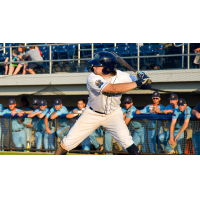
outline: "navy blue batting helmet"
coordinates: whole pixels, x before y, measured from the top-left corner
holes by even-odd
[[[98,52],[95,56],[93,60],[87,61],[92,65],[91,70],[94,71],[93,69],[93,65],[94,66],[104,67],[102,71],[104,75],[105,74],[108,74],[113,72],[114,71],[117,64],[117,59],[112,53],[105,51],[100,51],[102,52]]]

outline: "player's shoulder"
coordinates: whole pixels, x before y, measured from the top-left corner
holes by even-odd
[[[131,110],[132,112],[137,110],[135,106],[133,105],[132,104]]]
[[[187,113],[191,113],[192,112],[192,108],[188,106],[186,107],[187,109]]]

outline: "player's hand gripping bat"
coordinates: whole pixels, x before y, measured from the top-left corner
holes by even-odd
[[[137,76],[138,71],[137,71],[133,68],[123,59],[115,53],[114,52],[110,52],[114,55],[115,55],[116,59],[117,57],[117,62],[123,66],[136,73]],[[150,84],[152,83],[152,80],[149,79],[147,83]]]

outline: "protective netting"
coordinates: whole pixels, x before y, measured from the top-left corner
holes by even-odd
[[[196,118],[192,117],[187,128],[172,145],[169,144],[169,139],[170,133],[169,129],[171,120],[171,115],[163,115],[156,114],[152,115],[138,115],[132,119],[128,125],[129,130],[135,144],[143,154],[200,154],[200,123]],[[48,125],[51,130],[51,134],[47,133],[45,128],[44,119],[33,118],[27,122],[27,118],[0,117],[1,132],[0,137],[2,151],[7,151],[38,152],[54,153],[60,144],[61,140],[67,135],[70,129],[76,121],[78,119],[66,119],[64,116],[54,120],[50,120]],[[127,154],[127,151],[121,147],[103,127],[100,127],[74,149],[69,152],[97,154],[106,154],[110,155],[115,154]],[[174,133],[174,139],[180,130],[180,127],[175,126]],[[179,117],[178,122],[183,124],[183,117]],[[29,126],[27,126],[28,122]]]

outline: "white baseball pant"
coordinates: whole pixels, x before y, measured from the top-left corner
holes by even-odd
[[[121,109],[122,108],[119,108],[114,111],[110,114],[107,115],[103,114],[96,113],[96,112],[92,110],[87,106],[84,112],[72,127],[67,136],[64,137],[62,142],[61,143],[61,147],[66,150],[69,151],[75,148],[76,147],[86,138],[94,131],[101,126],[103,126],[113,137],[121,146],[125,149],[129,147],[134,143],[131,136],[130,136],[128,128],[123,118],[123,113]]]

